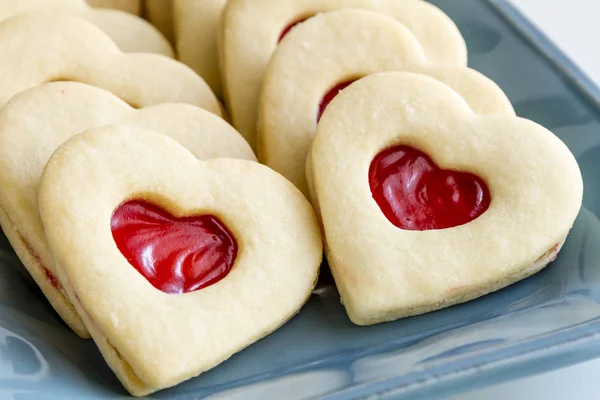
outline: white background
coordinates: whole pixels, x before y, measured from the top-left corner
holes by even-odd
[[[511,0],[514,5],[542,30],[568,56],[600,87],[600,0]],[[502,384],[456,397],[455,400],[513,400],[560,399],[577,400],[600,399],[600,360],[594,360],[551,372]]]

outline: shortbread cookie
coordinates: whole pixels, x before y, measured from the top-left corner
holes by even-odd
[[[43,10],[54,11],[64,13],[84,19],[92,23],[109,35],[118,47],[124,52],[158,53],[166,56],[173,57],[173,49],[167,40],[149,23],[141,18],[122,11],[105,9],[93,9],[83,0],[1,0],[0,5],[0,21],[22,13]]]
[[[327,258],[350,319],[358,325],[367,325],[422,313],[467,301],[504,287],[535,273],[555,258],[580,209],[583,188],[581,175],[575,158],[561,140],[549,131],[531,121],[511,116],[477,116],[458,94],[440,82],[422,75],[392,72],[372,75],[354,83],[333,100],[320,121],[312,148],[314,185],[324,227]]]
[[[38,212],[37,193],[40,177],[47,160],[58,146],[75,134],[87,129],[117,123],[125,123],[150,129],[167,134],[185,146],[199,159],[227,157],[255,160],[255,156],[248,145],[236,131],[219,117],[193,106],[181,104],[164,104],[146,108],[137,111],[110,93],[94,87],[74,82],[56,82],[42,85],[15,96],[0,112],[0,188],[0,223],[18,256],[58,313],[76,333],[83,337],[89,335],[67,297],[51,258]]]
[[[218,58],[218,48],[217,44],[222,12],[228,0],[206,0],[202,1],[190,0],[174,0],[176,44],[178,59],[193,69],[207,82],[218,97],[222,98],[221,76]]]
[[[14,17],[0,23],[0,54],[10,54],[0,62],[0,107],[16,94],[26,89],[48,81],[79,81],[109,90],[134,107],[143,107],[164,102],[178,102],[196,105],[221,116],[220,107],[216,98],[204,81],[185,65],[174,60],[156,54],[122,54],[110,39],[96,27],[81,19],[52,13],[39,12]]]
[[[174,26],[173,16],[174,0],[145,0],[145,11],[147,19],[172,43],[174,43],[174,31],[173,24]],[[200,3],[209,0],[202,0]]]
[[[455,24],[444,13],[434,6],[421,0],[404,0],[392,1],[370,0],[254,0],[230,0],[223,14],[221,30],[221,63],[225,97],[233,124],[247,139],[252,147],[256,146],[256,125],[259,95],[264,74],[272,54],[275,50],[279,41],[295,23],[319,13],[345,8],[365,9],[384,13],[403,23],[416,37],[423,47],[427,58],[436,63],[455,66],[467,66],[467,55],[465,43]]]
[[[51,249],[68,292],[109,365],[132,394],[140,396],[171,386],[204,372],[279,327],[295,314],[308,298],[317,278],[322,252],[319,226],[310,204],[292,184],[265,166],[244,160],[222,159],[201,162],[168,137],[128,126],[118,126],[83,133],[68,141],[55,152],[44,171],[39,196],[40,211]]]
[[[141,4],[142,0],[87,0],[87,3],[92,7],[116,9],[128,12],[132,14],[139,15],[141,14]],[[162,0],[165,1],[171,1],[169,0]]]
[[[282,174],[308,195],[304,166],[320,114],[342,86],[374,72],[404,70],[429,75],[445,83],[457,91],[477,114],[491,114],[516,115],[506,95],[494,82],[474,70],[464,67],[440,66],[427,61],[422,48],[413,34],[403,25],[394,19],[383,14],[364,10],[339,10],[315,16],[293,30],[278,47],[272,57],[264,79],[258,117],[259,160]]]

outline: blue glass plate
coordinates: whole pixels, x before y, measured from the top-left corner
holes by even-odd
[[[600,355],[600,143],[599,91],[563,56],[504,1],[460,0],[437,0],[437,4],[457,23],[468,42],[471,66],[491,77],[503,87],[513,102],[519,115],[537,121],[555,132],[571,149],[580,163],[585,185],[584,206],[558,259],[539,274],[503,290],[472,302],[421,316],[372,327],[358,327],[351,324],[334,292],[313,297],[299,315],[281,329],[198,378],[152,396],[157,399],[237,398],[278,399],[330,398],[337,399],[377,396],[383,398],[448,395],[480,386],[560,367]],[[31,399],[75,398],[82,399],[124,398],[126,394],[103,360],[92,341],[80,340],[62,324],[24,270],[5,239],[0,239],[0,398]]]

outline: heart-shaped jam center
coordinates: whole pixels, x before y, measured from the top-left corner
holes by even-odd
[[[357,80],[353,79],[340,83],[331,89],[325,94],[320,103],[317,116],[317,122],[319,122],[323,114],[327,107],[330,103],[339,93],[341,91]]]
[[[375,157],[370,166],[369,175],[369,183],[373,198],[389,221],[399,228],[407,230],[429,230],[449,228],[465,224],[475,219],[487,210],[491,200],[489,191],[484,181],[474,174],[442,169],[437,166],[428,155],[412,147],[400,145],[383,150]]]
[[[193,216],[178,218],[161,208],[148,202],[139,200],[131,200],[123,203],[114,211],[111,220],[111,230],[117,246],[126,259],[156,288],[166,293],[175,294],[191,292],[212,285],[225,277],[232,268],[237,255],[238,247],[234,236],[217,217],[210,215]]]

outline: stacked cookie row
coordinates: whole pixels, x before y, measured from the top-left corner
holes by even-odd
[[[125,54],[113,39],[135,37],[136,29],[111,32],[95,19],[99,11],[84,7],[74,10],[68,3],[64,10],[33,12],[13,9],[15,15],[0,22],[1,86],[0,95],[0,187],[0,224],[21,261],[60,316],[82,338],[92,337],[110,366],[131,394],[142,395],[173,385],[207,370],[285,323],[306,302],[316,282],[322,255],[322,243],[317,219],[308,201],[293,185],[278,174],[256,162],[255,154],[240,134],[223,119],[220,103],[203,79],[184,64],[162,55],[136,52]],[[226,158],[212,162],[198,161]]]
[[[159,48],[165,39],[98,13],[80,1],[66,0],[52,12],[20,12],[23,2],[0,1],[14,15],[0,23],[0,187],[0,223],[14,250],[57,312],[80,337],[92,337],[112,369],[130,393],[142,396],[198,375],[281,326],[301,308],[315,286],[325,241],[326,256],[348,314],[356,324],[367,325],[425,312],[474,298],[537,272],[557,255],[581,205],[582,185],[578,167],[567,147],[543,127],[516,117],[509,100],[495,83],[467,66],[466,45],[454,23],[437,8],[421,0],[284,0],[176,1],[172,2],[177,52],[182,60],[187,48],[199,48],[184,66]],[[222,119],[221,97],[233,125]]]
[[[354,323],[367,325],[422,313],[473,299],[524,278],[540,270],[556,257],[580,208],[583,188],[579,168],[568,148],[550,132],[532,122],[518,119],[509,100],[498,84],[467,66],[467,45],[453,21],[439,9],[426,2],[413,0],[381,2],[368,0],[284,1],[229,1],[221,18],[220,64],[225,101],[233,124],[258,153],[258,160],[286,177],[311,199],[322,223],[327,259],[348,314]],[[519,142],[518,157],[514,145]]]

